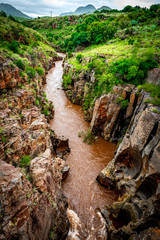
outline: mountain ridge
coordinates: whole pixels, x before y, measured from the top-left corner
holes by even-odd
[[[74,12],[68,12],[60,14],[60,16],[76,15],[86,14],[88,13],[92,13],[96,10],[101,11],[103,9],[111,10],[111,8],[106,6],[103,6],[97,9],[91,4],[89,4],[85,6],[81,6],[77,8]]]
[[[0,3],[0,11],[4,11],[7,15],[7,16],[12,15],[14,17],[19,17],[31,19],[31,17],[25,14],[13,6],[7,3]]]

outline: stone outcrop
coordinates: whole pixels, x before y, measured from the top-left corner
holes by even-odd
[[[13,82],[7,79],[12,79],[12,69],[8,68],[7,75],[1,72],[2,82],[0,93],[0,239],[27,239],[35,240],[39,239],[44,240],[49,238],[54,240],[61,239],[65,239],[69,228],[69,223],[66,212],[67,208],[67,203],[65,198],[62,193],[61,186],[62,180],[67,176],[69,169],[64,160],[64,155],[69,152],[69,145],[68,140],[63,137],[58,137],[50,128],[48,121],[52,118],[54,113],[53,106],[47,99],[43,91],[43,84],[46,78],[37,76],[29,82],[23,80],[23,85],[18,86],[22,78],[16,75]],[[50,64],[44,65],[46,71],[53,66],[53,58]],[[59,60],[58,56],[56,59]]]
[[[83,105],[84,101],[84,97],[88,94],[90,90],[90,86],[95,82],[95,73],[93,70],[91,73],[88,71],[81,71],[78,76],[76,72],[74,72],[74,68],[72,71],[73,71],[71,82],[71,84],[67,87],[65,87],[65,91],[68,98],[74,103],[78,105]],[[87,121],[91,121],[93,109],[88,109],[88,110],[84,112],[86,116],[85,115],[85,120]],[[68,74],[72,67],[72,65],[68,64],[66,60],[63,65],[64,65],[64,74]],[[89,61],[92,59],[88,60]]]
[[[2,67],[4,68],[1,68],[0,73],[0,89],[12,88],[23,82],[27,81],[27,79],[23,80],[22,76],[21,78],[19,74],[19,70],[16,66],[16,68],[12,68],[12,67],[5,64],[6,65]]]
[[[51,150],[47,149],[41,156],[36,158],[31,161],[30,170],[30,174],[32,178],[32,184],[22,175],[21,170],[14,167],[2,161],[0,163],[0,180],[1,208],[1,228],[0,239],[47,239],[51,228],[54,229],[54,239],[58,239],[61,235],[61,239],[64,239],[68,231],[68,221],[66,213],[67,204],[60,190],[60,185],[62,178],[62,171],[66,163],[62,159],[58,158],[53,159],[51,156]]]
[[[145,240],[148,233],[149,233],[158,240],[159,232],[159,222],[160,214],[159,210],[160,204],[159,194],[160,172],[159,164],[160,156],[160,116],[159,112],[160,108],[151,104],[145,103],[145,99],[148,98],[148,94],[143,92],[135,109],[127,131],[118,149],[114,158],[98,176],[97,179],[101,184],[109,188],[117,188],[120,195],[118,201],[109,206],[107,212],[104,211],[104,215],[110,227],[108,229],[109,235],[109,239],[139,239],[143,236]],[[110,215],[111,215],[120,222],[123,218],[123,226],[121,227],[115,228],[110,220]]]
[[[151,83],[156,85],[160,85],[160,68],[155,68],[153,69],[148,72],[148,75],[146,79],[146,82]]]
[[[113,88],[113,92],[103,95],[98,99],[96,100],[94,108],[93,113],[91,124],[91,130],[95,133],[101,135],[107,140],[117,141],[118,140],[124,135],[129,124],[130,120],[132,116],[137,103],[139,100],[138,90],[135,86],[131,85],[125,85],[124,87],[122,86],[116,86]]]

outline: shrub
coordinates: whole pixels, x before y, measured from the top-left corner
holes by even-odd
[[[36,100],[36,105],[39,106],[40,104],[39,100],[37,98]]]
[[[132,39],[131,37],[128,41],[128,42],[129,45],[133,45],[134,41],[133,37]]]
[[[2,142],[5,143],[8,141],[6,139],[3,135],[2,137]]]
[[[42,112],[45,116],[49,116],[49,112],[48,108],[44,108],[46,109],[42,110]]]
[[[22,157],[20,163],[20,167],[29,167],[30,165],[31,160],[29,155],[26,155]]]
[[[10,44],[9,42],[8,45],[9,49],[13,51],[14,53],[18,53],[19,49],[19,42],[14,40],[12,40]]]
[[[13,21],[16,22],[16,19],[11,15],[9,15],[8,18]]]
[[[82,133],[84,132],[80,133],[84,135],[83,139],[83,143],[84,142],[90,145],[96,140],[96,138],[94,134],[91,130],[90,127],[87,132],[88,133]]]
[[[121,102],[121,109],[125,110],[128,106],[129,102],[127,99]]]
[[[20,58],[19,60],[15,60],[14,62],[18,68],[19,68],[23,70],[25,69],[25,66],[22,60]]]
[[[42,76],[44,75],[44,69],[40,67],[37,67],[36,70],[39,75]]]
[[[77,54],[76,59],[79,63],[81,62],[82,58],[82,54],[78,53],[80,54]]]
[[[36,71],[33,67],[29,66],[26,66],[26,72],[28,76],[29,74],[29,77],[35,77],[36,75]]]
[[[70,85],[72,81],[71,78],[71,76],[69,75],[64,75],[63,78],[63,84],[66,90],[68,87],[68,85]]]
[[[1,9],[0,16],[3,17],[7,17],[6,13],[2,10]]]

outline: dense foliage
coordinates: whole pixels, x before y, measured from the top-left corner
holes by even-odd
[[[160,4],[155,4],[150,7],[150,9],[144,8],[140,8],[139,6],[133,7],[128,5],[124,9],[120,11],[116,10],[110,10],[104,9],[100,11],[95,11],[95,13],[89,15],[85,14],[78,16],[70,16],[49,18],[41,18],[29,20],[26,20],[23,24],[28,27],[35,29],[40,32],[47,37],[47,40],[52,43],[56,46],[62,51],[67,52],[75,51],[77,48],[89,46],[93,44],[97,44],[104,43],[110,39],[114,37],[114,34],[122,29],[129,28],[133,26],[142,25],[153,23],[153,19],[155,21],[159,21],[160,12],[159,8]]]

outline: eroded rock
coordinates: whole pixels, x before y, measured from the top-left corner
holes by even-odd
[[[103,95],[98,99],[96,100],[93,113],[91,124],[91,130],[97,134],[103,135],[102,136],[107,140],[112,139],[110,140],[116,141],[122,137],[126,130],[128,126],[138,100],[138,94],[137,96],[138,89],[131,85],[128,85],[124,87],[119,87],[115,86],[113,89],[113,93],[109,93],[105,95]]]
[[[152,111],[152,106],[144,103],[145,92],[141,97],[132,117],[128,130],[121,143],[114,158],[99,175],[97,179],[101,184],[109,188],[115,187],[118,189],[120,196],[117,202],[108,207],[108,213],[104,215],[110,227],[108,229],[109,235],[109,239],[133,239],[142,237],[146,239],[147,235],[150,231],[150,226],[151,228],[152,236],[158,239],[159,235],[159,223],[160,213],[158,209],[160,205],[159,193],[160,185],[160,170],[159,166],[160,154],[160,114],[156,113]],[[110,220],[110,215],[111,215],[120,222],[123,218],[123,226],[117,228],[115,228]]]

